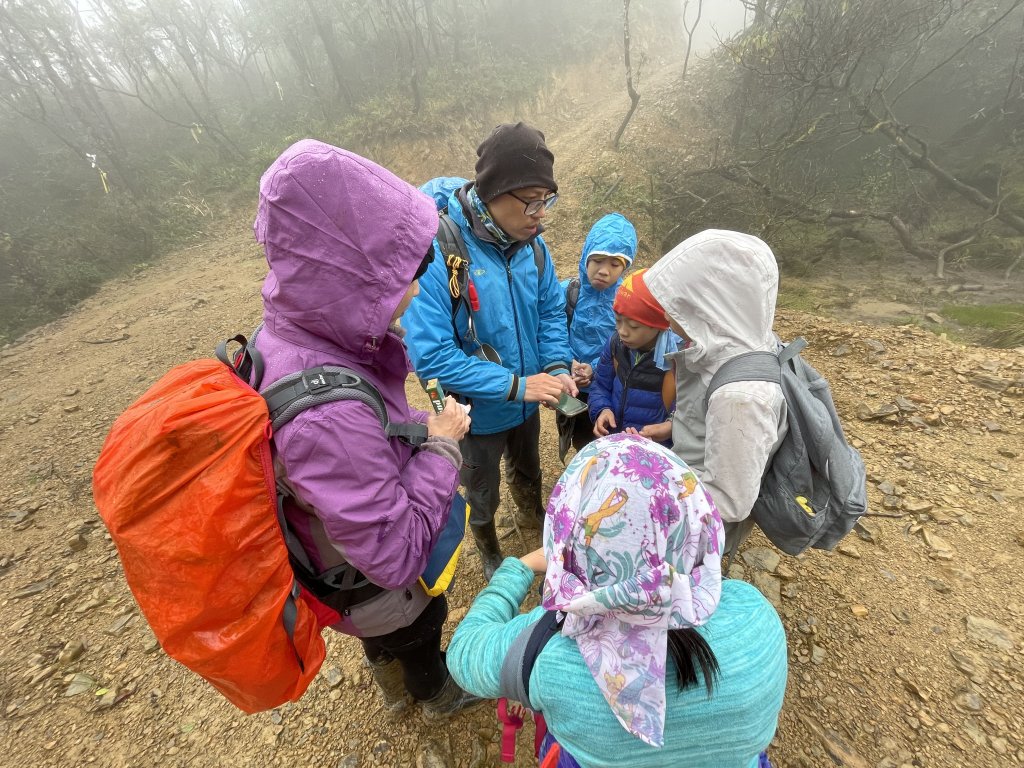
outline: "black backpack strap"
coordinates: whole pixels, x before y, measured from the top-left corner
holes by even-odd
[[[319,366],[287,375],[262,392],[267,404],[273,431],[277,431],[304,410],[329,402],[341,400],[354,400],[362,402],[371,408],[380,421],[383,429],[387,429],[389,421],[385,404],[378,391],[353,370],[335,366]]]
[[[579,277],[575,277],[570,280],[567,286],[565,308],[567,320],[567,329],[571,329],[573,319],[580,292],[581,282]]]
[[[442,210],[439,214],[439,225],[436,237],[437,242],[448,270],[448,281],[452,310],[452,320],[454,328],[456,314],[461,306],[466,306],[467,312],[471,311],[467,294],[469,279],[469,267],[471,260],[465,242],[457,224],[453,221],[446,211]]]
[[[547,643],[559,632],[564,621],[564,614],[556,610],[548,610],[537,622],[523,629],[513,642],[505,656],[499,677],[500,696],[517,701],[530,707],[529,688],[529,679],[538,656]]]
[[[266,389],[262,394],[267,403],[273,432],[277,431],[303,411],[322,404],[342,400],[354,400],[368,405],[377,416],[388,438],[396,437],[414,446],[422,444],[427,438],[426,426],[418,423],[390,423],[384,400],[374,385],[351,369],[345,367],[325,365],[289,374]],[[289,555],[289,560],[298,582],[331,607],[342,612],[381,593],[383,588],[373,583],[356,569],[345,563],[323,572],[316,569],[287,521],[284,511],[285,501],[295,495],[285,482],[277,482],[277,516]],[[290,637],[293,630],[293,595],[285,607],[283,620]],[[252,345],[242,345],[251,353],[259,354]]]
[[[220,342],[215,349],[215,356],[242,379],[258,390],[263,377],[264,365],[262,356],[243,334],[239,334],[231,338]],[[232,355],[228,351],[228,346],[233,342],[239,344],[240,350]]]
[[[533,250],[533,254],[536,268],[538,273],[538,281],[542,278],[546,269],[546,261],[543,249],[535,236],[531,241],[531,246]]]
[[[376,584],[346,562],[322,572],[315,568],[294,531],[288,523],[284,510],[286,500],[295,495],[285,483],[277,482],[277,517],[285,542],[291,567],[296,579],[296,591],[299,584],[306,587],[314,596],[339,611],[343,611],[349,607],[365,601],[385,590]],[[290,637],[293,630],[289,629],[289,609],[286,604],[284,619]]]

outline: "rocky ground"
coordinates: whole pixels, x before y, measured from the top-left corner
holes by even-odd
[[[218,339],[257,323],[264,264],[240,219],[206,242],[109,286],[65,317],[0,350],[0,625],[7,627],[0,648],[0,749],[19,765],[188,766],[451,766],[480,768],[498,765],[498,729],[493,707],[483,707],[442,725],[425,726],[414,709],[396,718],[387,714],[361,662],[358,642],[331,635],[325,667],[300,702],[248,718],[160,651],[124,582],[114,547],[95,514],[90,493],[91,467],[114,417],[172,365],[209,354]],[[778,766],[1001,766],[1024,763],[1024,578],[1020,565],[1024,549],[1024,353],[961,346],[916,326],[876,325],[782,309],[776,322],[782,337],[807,336],[809,360],[829,378],[851,442],[860,448],[869,467],[871,515],[835,552],[786,557],[755,535],[731,575],[755,582],[780,610],[789,636],[791,669],[786,701],[771,755]],[[570,170],[598,152],[594,135],[571,121],[577,103],[569,99],[554,150]],[[585,227],[569,204],[555,221],[560,274],[572,273]],[[453,627],[482,585],[476,554],[467,546],[459,582],[450,599]],[[559,474],[551,418],[543,426],[547,484]],[[469,163],[464,149],[438,150],[432,160]],[[513,555],[532,545],[506,529],[504,544]],[[415,179],[429,175],[399,154],[397,169]],[[524,733],[516,765],[531,765]],[[566,197],[586,181],[571,171]]]

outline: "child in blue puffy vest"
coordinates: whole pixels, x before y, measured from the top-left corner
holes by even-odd
[[[578,398],[587,403],[590,384],[604,348],[615,329],[613,302],[624,273],[631,266],[637,250],[637,235],[634,226],[620,213],[612,213],[602,217],[590,229],[582,250],[578,277],[564,281],[569,342],[573,353],[572,375],[580,391]],[[556,422],[559,434],[559,456],[564,461],[570,445],[578,450],[594,439],[593,428],[588,412],[571,417],[556,413]]]
[[[589,400],[590,416],[594,424],[594,435],[599,437],[618,432],[638,434],[670,447],[675,394],[675,379],[665,355],[676,351],[679,340],[670,330],[664,311],[651,295],[644,282],[645,270],[640,270],[626,277],[616,294],[613,306],[617,329],[605,345],[591,385]]]

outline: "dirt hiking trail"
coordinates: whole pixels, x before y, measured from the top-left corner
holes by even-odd
[[[35,331],[0,352],[0,625],[5,626],[0,653],[0,747],[12,766],[277,766],[327,768],[498,766],[498,730],[493,706],[484,706],[441,725],[425,726],[415,708],[396,718],[386,714],[354,640],[330,633],[325,667],[300,702],[247,718],[206,684],[162,654],[126,586],[115,551],[91,504],[90,471],[113,418],[171,366],[210,354],[217,341],[258,323],[264,265],[244,215],[202,244],[176,253],[132,277],[110,283],[64,318]],[[960,346],[913,326],[874,326],[783,310],[776,317],[781,337],[806,336],[808,360],[829,378],[850,439],[862,450],[869,470],[872,516],[834,552],[781,557],[761,536],[752,537],[731,575],[753,581],[777,606],[789,634],[790,674],[786,700],[771,754],[776,766],[878,768],[1024,765],[1024,440],[1024,353]],[[562,277],[574,274],[586,226],[574,201],[592,184],[586,173],[602,162],[625,96],[584,103],[580,83],[565,82],[557,115],[536,118],[547,131],[566,183],[549,232]],[[473,136],[463,146],[405,147],[390,160],[394,170],[417,182],[437,173],[471,172]],[[476,553],[468,541],[451,602],[450,632],[483,584]],[[544,414],[545,483],[549,488],[559,473],[551,414]],[[655,102],[638,112],[636,134],[666,132]],[[503,546],[510,555],[536,545],[504,529]],[[530,766],[529,725],[520,737],[517,766]]]

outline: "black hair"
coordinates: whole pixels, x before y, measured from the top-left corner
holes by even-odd
[[[714,685],[720,673],[720,668],[712,649],[694,627],[668,630],[668,652],[677,668],[677,682],[681,691],[699,684],[697,670],[700,669],[708,696],[712,695]]]
[[[434,257],[434,251],[433,242],[431,242],[425,255],[413,277],[413,281],[418,280],[424,275],[428,268]]]

